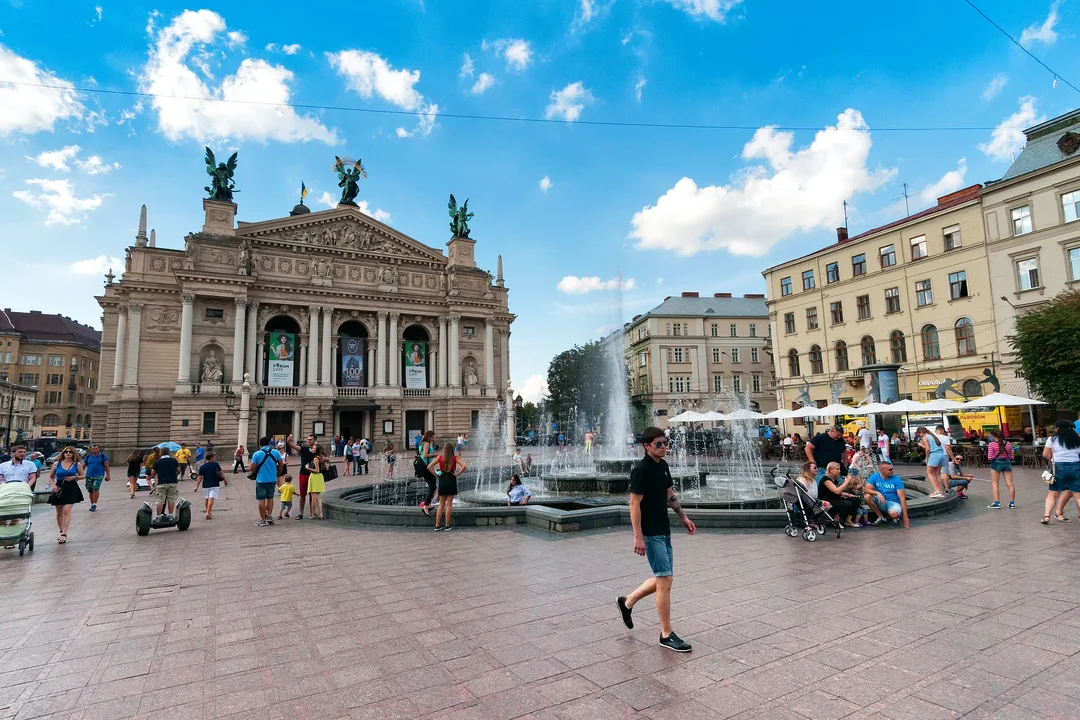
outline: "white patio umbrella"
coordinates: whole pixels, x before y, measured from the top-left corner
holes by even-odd
[[[781,408],[766,414],[764,417],[768,419],[776,419],[780,420],[801,417],[797,414],[798,411]]]
[[[862,408],[858,408],[836,403],[821,408],[817,408],[814,412],[815,416],[823,417],[850,416],[864,416],[867,414]]]
[[[669,418],[668,423],[681,423],[698,421],[693,417],[699,414],[692,411],[685,411]]]
[[[765,417],[764,415],[745,408],[741,408],[725,415],[725,419],[732,420],[752,420],[761,419]]]
[[[879,412],[886,414],[903,414],[933,412],[925,403],[913,400],[901,400],[894,403],[889,404]]]
[[[728,416],[722,413],[714,411],[708,411],[702,414],[702,421],[720,421],[728,419]]]
[[[886,412],[889,407],[888,404],[878,402],[874,402],[857,408],[860,412],[857,414],[868,415],[874,415]]]
[[[1005,393],[993,393],[962,404],[963,408],[973,408],[1007,406],[1021,406],[1044,405],[1049,403],[1031,398],[1026,398]]]
[[[935,399],[923,403],[925,410],[934,411],[941,411],[946,412],[966,409],[967,405],[962,402],[946,399]]]

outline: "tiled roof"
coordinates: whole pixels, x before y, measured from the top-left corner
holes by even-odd
[[[714,316],[720,318],[768,318],[768,312],[764,298],[748,298],[684,297],[680,296],[667,298],[663,303],[649,311],[644,316],[669,317],[678,317]]]
[[[64,316],[34,312],[14,312],[9,309],[0,310],[0,332],[16,332],[24,339],[31,342],[50,342],[78,344],[100,350],[101,332]]]
[[[1065,160],[1078,157],[1080,153],[1065,155],[1057,145],[1060,138],[1067,132],[1080,133],[1080,109],[1071,112],[1048,121],[1025,131],[1028,141],[1024,148],[1001,179],[1008,180],[1049,166]]]

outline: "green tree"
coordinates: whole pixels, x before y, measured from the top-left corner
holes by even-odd
[[[1045,305],[1017,318],[1015,333],[1007,339],[1018,355],[1022,371],[1034,391],[1046,401],[1061,408],[1080,409],[1080,308],[1080,290],[1061,293]]]
[[[581,346],[577,345],[559,354],[550,363],[547,380],[549,395],[546,408],[560,427],[572,435],[584,431],[585,427],[598,422],[606,410],[610,388],[603,347],[600,342],[591,342]]]

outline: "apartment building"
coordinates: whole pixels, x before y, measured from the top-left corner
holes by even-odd
[[[37,393],[32,387],[26,387],[6,381],[0,380],[0,447],[8,448],[29,438],[33,430],[33,411]]]
[[[636,316],[623,329],[626,357],[632,384],[630,396],[634,428],[639,430],[648,425],[666,427],[669,410],[678,407],[704,407],[710,405],[716,396],[733,393],[746,395],[755,409],[766,412],[776,409],[772,390],[773,370],[765,295],[748,293],[739,299],[726,292],[703,297],[696,292],[683,292],[679,297],[668,297],[659,305],[646,313]]]
[[[1027,144],[1001,180],[987,185],[982,194],[982,208],[988,245],[994,311],[999,324],[998,351],[1004,362],[1001,377],[1004,392],[1026,395],[1026,382],[1018,375],[1019,367],[1015,354],[1007,342],[1017,316],[1045,303],[1064,290],[1080,288],[1080,113],[1078,109],[1026,130]]]
[[[842,402],[857,402],[866,398],[862,367],[882,363],[899,364],[899,396],[922,400],[934,397],[939,386],[952,398],[983,395],[986,373],[995,367],[998,341],[980,200],[981,186],[975,185],[939,198],[935,206],[850,238],[845,227],[837,230],[837,242],[814,253],[776,265],[763,272],[767,285],[769,322],[772,327],[779,403],[791,409],[805,390],[819,406],[829,403],[835,390]]]
[[[91,440],[93,432],[92,406],[98,389],[101,333],[66,316],[43,313],[39,311],[15,312],[8,308],[0,312],[0,381],[12,382],[25,387],[36,387],[37,396],[32,411],[32,428],[23,428],[34,436],[67,438],[78,441]]]

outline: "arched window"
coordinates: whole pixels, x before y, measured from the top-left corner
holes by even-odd
[[[963,317],[956,321],[954,328],[957,346],[957,350],[958,356],[968,356],[976,354],[976,348],[973,322],[969,318]]]
[[[977,398],[983,396],[982,384],[976,380],[969,379],[964,381],[962,386],[962,390],[965,397],[971,399]]]
[[[53,414],[47,414],[42,418],[41,425],[44,427],[58,427],[60,423],[59,415]]]
[[[932,324],[928,324],[922,327],[921,334],[924,360],[936,360],[940,359],[940,348],[937,327]]]
[[[895,330],[890,335],[890,345],[891,361],[896,364],[907,362],[906,341],[903,331]]]
[[[811,366],[811,374],[820,374],[824,372],[823,363],[823,357],[821,349],[818,345],[812,345],[809,350],[809,359]]]
[[[87,414],[84,419],[84,427],[88,428],[92,428],[91,421],[91,415]]]
[[[845,341],[838,341],[835,345],[835,351],[836,367],[837,371],[843,372],[849,370],[848,347]]]
[[[791,349],[788,354],[789,372],[789,377],[797,377],[801,376],[799,354],[797,350]]]
[[[876,346],[873,337],[867,335],[862,338],[860,343],[862,360],[863,366],[876,364],[877,360],[876,355]]]
[[[76,427],[81,427],[83,423],[83,418],[82,414],[78,414],[76,417]]]

